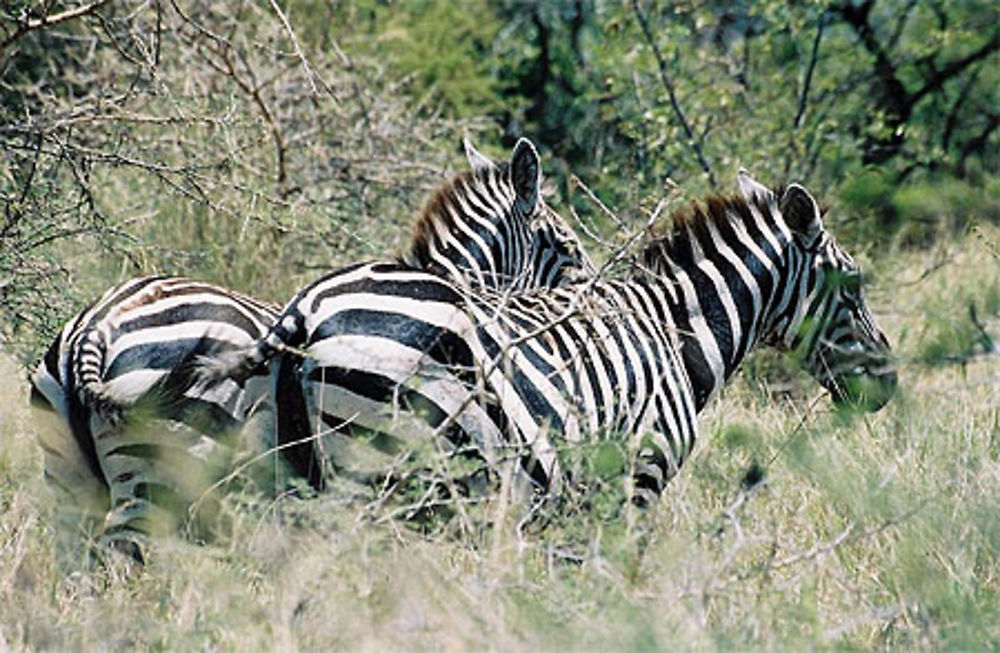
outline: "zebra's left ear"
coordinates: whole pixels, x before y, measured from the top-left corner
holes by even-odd
[[[775,203],[776,199],[772,191],[755,180],[746,169],[741,166],[738,173],[738,180],[740,189],[746,201],[751,204],[766,205]]]
[[[516,194],[519,207],[528,215],[533,213],[538,202],[541,179],[541,170],[539,158],[537,151],[531,142],[525,138],[520,138],[516,144],[512,153],[510,162],[511,180]]]
[[[820,236],[823,228],[820,210],[818,204],[811,194],[802,185],[791,183],[785,191],[779,203],[779,208],[786,223],[792,231],[801,237],[802,243],[807,248],[815,244],[816,239]]]
[[[494,169],[498,166],[488,157],[479,152],[467,137],[463,137],[463,145],[466,157],[469,164],[473,171],[477,172]]]

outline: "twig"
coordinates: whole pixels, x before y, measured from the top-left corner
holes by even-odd
[[[797,155],[796,138],[802,124],[808,102],[808,97],[814,72],[818,61],[818,55],[825,24],[826,12],[821,12],[819,17],[810,57],[803,82],[802,89],[799,95],[797,109],[789,135],[789,144],[788,155],[785,161],[784,174],[787,179],[791,168],[793,155]]]
[[[826,13],[822,12],[819,17],[816,34],[814,40],[810,60],[808,64],[803,84],[802,92],[800,94],[796,115],[793,121],[793,128],[797,130],[801,125],[805,112],[809,92],[814,71],[818,61],[818,54],[825,24]]]
[[[658,64],[661,81],[667,91],[671,106],[687,137],[690,145],[694,151],[701,167],[707,176],[710,187],[714,189],[717,185],[711,167],[695,134],[678,100],[675,87],[669,72],[667,63],[655,40],[649,25],[648,20],[641,8],[639,0],[633,0],[633,8],[646,40],[653,52]]]
[[[608,217],[609,217],[619,230],[625,231],[626,227],[618,216],[605,205],[590,189],[580,178],[571,173],[569,181],[571,193],[574,188],[580,188],[591,201]]]
[[[202,505],[211,493],[227,484],[260,461],[283,450],[304,444],[318,441],[325,436],[338,429],[330,429],[326,431],[318,432],[299,439],[275,445],[252,457],[212,484],[202,492],[196,500],[192,502],[187,511],[189,523],[194,521]],[[358,415],[354,415],[337,428],[342,428],[349,425]]]
[[[802,429],[808,420],[813,416],[812,411],[819,402],[826,396],[825,393],[820,393],[811,401],[795,427],[784,440],[769,460],[767,466],[773,465],[777,457],[782,454],[793,439]]]
[[[30,32],[90,14],[112,0],[94,0],[93,2],[52,15],[45,15],[40,18],[25,20],[9,35],[0,43],[0,54],[14,42]]]
[[[932,265],[924,269],[920,275],[915,280],[899,282],[895,285],[898,287],[907,287],[915,285],[921,282],[927,278],[932,274],[946,265],[954,261],[953,257],[946,257],[948,258],[943,258]]]
[[[339,100],[327,83],[316,73],[312,69],[301,49],[298,39],[287,18],[276,0],[270,0],[270,5],[277,15],[283,26],[290,38],[296,55],[299,59],[313,95],[317,96],[319,93],[314,80],[318,79],[325,92],[329,94],[339,104]]]

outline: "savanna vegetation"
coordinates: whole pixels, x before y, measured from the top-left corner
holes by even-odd
[[[230,2],[157,0],[12,0],[0,11],[0,649],[385,649],[592,650],[871,648],[982,650],[1000,647],[1000,31],[997,4],[989,1],[693,2],[284,0]],[[465,134],[498,158],[522,135],[539,145],[553,206],[570,218],[597,259],[616,251],[658,211],[664,215],[709,192],[733,192],[739,164],[770,185],[799,180],[827,205],[826,223],[866,269],[869,302],[898,354],[900,393],[883,411],[869,416],[838,412],[815,383],[773,355],[756,355],[702,417],[702,440],[658,506],[640,511],[627,504],[613,446],[581,452],[589,484],[528,526],[516,508],[491,497],[427,514],[419,491],[381,502],[345,486],[317,496],[272,493],[239,474],[223,498],[220,535],[211,545],[164,537],[140,575],[90,561],[85,537],[58,527],[57,507],[45,484],[27,401],[27,371],[68,318],[117,280],[153,272],[191,275],[279,302],[325,271],[356,260],[390,257],[402,247],[421,205],[434,187],[463,166],[459,140]]]

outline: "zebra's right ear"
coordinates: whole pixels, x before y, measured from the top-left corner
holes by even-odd
[[[533,144],[527,138],[520,138],[516,144],[512,153],[510,163],[511,179],[517,198],[518,204],[525,214],[529,215],[534,212],[538,202],[541,183],[541,167],[538,153]]]
[[[463,137],[463,144],[467,160],[472,170],[476,172],[494,169],[498,166],[488,157],[479,152],[467,137]]]
[[[823,229],[821,214],[818,204],[812,195],[801,185],[792,182],[787,188],[780,201],[780,210],[786,223],[796,234],[800,235],[805,246],[809,247],[813,245]]]

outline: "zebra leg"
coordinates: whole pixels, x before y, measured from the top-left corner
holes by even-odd
[[[281,449],[281,459],[287,461],[294,475],[306,479],[313,489],[322,490],[325,484],[322,461],[316,455],[315,442],[312,438],[312,422],[300,375],[300,358],[285,353],[276,358],[271,377],[272,385],[271,396],[275,398],[273,408],[275,412],[275,438]]]
[[[57,559],[69,568],[77,568],[86,557],[90,543],[109,507],[108,489],[98,467],[96,473],[70,431],[67,420],[63,418],[46,401],[36,401],[36,394],[33,387],[32,398],[32,410],[37,440],[43,452],[44,473],[47,484],[54,496],[54,518],[56,525],[55,551]]]
[[[150,537],[173,533],[181,527],[199,537],[207,537],[208,530],[205,526],[214,522],[217,512],[213,494],[214,482],[229,465],[233,457],[229,447],[178,421],[160,418],[142,419],[130,418],[122,425],[111,425],[98,415],[91,420],[98,456],[109,484],[111,508],[105,519],[103,532],[99,541],[100,548],[124,552],[142,564]]]
[[[270,376],[253,376],[246,381],[244,396],[256,398],[252,405],[245,407],[246,418],[233,443],[234,458],[232,464],[225,470],[232,476],[247,480],[252,489],[274,497],[287,486],[291,475],[287,468],[288,464],[283,455],[284,451],[278,448],[276,420],[278,407],[274,403],[269,392],[271,381]]]

